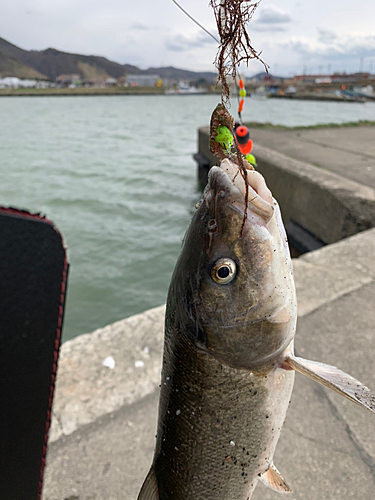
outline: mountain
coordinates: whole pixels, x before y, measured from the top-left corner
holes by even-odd
[[[127,74],[157,74],[162,78],[193,80],[205,79],[210,81],[216,77],[216,73],[204,72],[194,72],[171,67],[163,68],[150,68],[146,70],[142,70],[135,66],[127,64],[121,64],[111,61],[104,57],[92,55],[88,56],[64,52],[51,48],[41,51],[23,50],[0,37],[0,73],[2,77],[9,76],[17,76],[21,78],[43,78],[55,81],[58,76],[64,74],[79,74],[83,80],[103,79],[109,77],[118,78]],[[23,76],[27,74],[35,76]]]
[[[272,73],[261,72],[251,77],[249,77],[249,79],[254,81],[261,82],[265,79],[274,80],[272,79],[285,80],[285,78],[274,75],[270,74]]]
[[[146,70],[141,70],[141,74],[158,74],[162,79],[169,78],[169,79],[186,80],[192,81],[195,80],[203,79],[211,82],[213,79],[217,78],[217,74],[213,72],[195,72],[187,70],[180,69],[172,67],[163,67],[159,68],[150,68]]]
[[[9,57],[0,52],[0,73],[2,77],[11,76],[17,76],[22,79],[40,79],[38,80],[46,79],[45,75],[42,74],[29,66],[22,63],[18,60],[12,57]]]
[[[0,52],[3,56],[12,57],[28,67],[32,68],[50,80],[54,81],[56,77],[62,74],[79,74],[83,79],[102,78],[106,78],[110,77],[118,78],[126,73],[138,73],[140,70],[134,66],[128,65],[123,65],[110,61],[104,57],[94,56],[86,56],[78,54],[72,54],[49,48],[43,51],[28,51],[21,49],[5,40],[0,37]],[[0,73],[5,77],[4,71],[2,65],[0,65]],[[8,76],[19,76],[18,74]]]

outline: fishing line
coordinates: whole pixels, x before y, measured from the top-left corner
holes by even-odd
[[[180,9],[183,12],[196,24],[205,32],[219,44],[221,44],[221,42],[211,33],[195,19],[175,0],[172,0]]]
[[[207,34],[220,45],[221,43],[220,41],[192,16],[175,0],[172,0],[175,5],[188,17]],[[240,108],[240,89],[238,85],[237,79],[237,75],[234,75],[234,79],[236,87],[236,95],[238,103],[238,112],[239,122],[242,126],[242,120]],[[222,25],[225,25],[225,11],[224,2],[222,2],[221,9],[221,19]],[[239,72],[239,65],[238,67],[238,75],[240,79]]]
[[[247,127],[243,126],[242,119],[242,113],[246,92],[243,81],[240,77],[239,69],[240,63],[236,69],[235,57],[232,54],[232,62],[234,69],[233,79],[236,87],[236,95],[238,103],[238,116],[239,126],[235,127],[234,134],[236,138],[237,145],[241,152],[252,166],[256,166],[256,161],[253,155],[250,154],[253,144]],[[220,41],[201,24],[182,7],[176,0],[172,0],[175,5],[191,20],[208,35],[220,45],[223,43]],[[226,4],[225,0],[220,0],[219,16],[221,31],[225,33],[226,23]],[[232,142],[228,141],[225,135],[225,141],[220,133],[220,139],[218,142],[224,141],[222,142],[226,144],[226,148],[231,148]],[[237,83],[237,75],[239,80]]]

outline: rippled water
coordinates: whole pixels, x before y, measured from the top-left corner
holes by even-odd
[[[200,194],[196,180],[196,166],[191,155],[196,152],[197,127],[208,124],[211,113],[218,101],[217,96],[141,96],[0,98],[0,204],[46,213],[58,226],[66,238],[71,263],[64,333],[65,340],[164,302],[173,268],[181,245],[182,238]],[[245,104],[244,119],[288,125],[306,125],[327,122],[342,122],[375,118],[375,104],[323,103],[318,102],[248,99]]]

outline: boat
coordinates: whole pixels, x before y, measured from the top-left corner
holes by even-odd
[[[177,95],[188,94],[207,94],[206,90],[192,86],[183,82],[179,82],[179,84],[177,88],[173,88],[165,89],[165,94],[168,95],[174,95],[179,94]]]

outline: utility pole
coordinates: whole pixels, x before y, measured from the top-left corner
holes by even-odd
[[[359,73],[362,73],[363,72],[364,58],[365,57],[361,57],[360,60]]]

